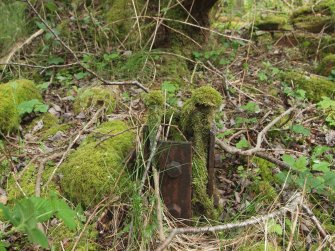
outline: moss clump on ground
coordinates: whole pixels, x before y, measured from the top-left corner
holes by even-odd
[[[192,173],[193,177],[193,185],[194,189],[193,204],[195,207],[200,206],[204,214],[212,218],[217,218],[218,216],[217,212],[214,207],[213,198],[209,198],[207,192],[208,175],[207,170],[207,151],[209,139],[209,130],[210,130],[214,119],[215,111],[218,109],[222,102],[222,97],[216,90],[209,86],[204,86],[195,90],[192,94],[191,98],[185,102],[181,112],[181,125],[183,130],[189,138],[194,142],[195,152],[193,159],[193,169]]]
[[[23,170],[23,174],[18,173],[16,176],[19,177],[21,174],[21,178],[17,180],[17,184],[12,174],[8,179],[6,191],[8,196],[8,202],[11,203],[16,200],[22,198],[26,196],[35,196],[35,189],[36,179],[38,171],[38,167],[32,164],[28,166]],[[42,175],[41,184],[42,185],[46,183],[53,170],[53,166],[46,165]],[[57,192],[58,188],[54,183],[51,183],[46,190],[41,189],[41,197],[47,196],[50,191]],[[20,185],[21,189],[17,186]]]
[[[319,74],[327,77],[331,75],[332,70],[335,70],[335,54],[330,54],[326,56],[321,60],[321,61],[318,67],[317,68],[317,73]]]
[[[268,161],[258,157],[253,157],[252,159],[252,163],[253,163],[259,168],[259,172],[263,180],[268,181],[271,183],[273,183],[275,182],[275,178],[272,172],[272,168],[276,167],[275,166],[274,164]]]
[[[261,30],[292,30],[292,28],[288,23],[288,17],[286,16],[279,16],[271,15],[267,15],[265,16],[260,16],[255,22],[255,27],[256,27]]]
[[[309,76],[296,72],[290,71],[292,72],[285,72],[281,75],[283,80],[288,83],[289,83],[293,82],[295,86],[299,89],[303,89],[306,93],[307,98],[313,102],[317,102],[321,101],[323,96],[334,98],[335,96],[335,83],[323,77],[315,75]]]
[[[18,105],[23,102],[28,101],[34,99],[43,100],[38,90],[35,86],[33,82],[23,79],[17,80],[11,81],[5,84],[0,84],[0,130],[4,132],[11,132],[19,128],[21,118],[20,117],[18,109]]]
[[[62,250],[62,246],[66,250],[71,250],[82,229],[82,227],[76,230],[71,230],[66,226],[62,223],[50,228],[48,232],[49,232],[48,236],[50,240],[50,245],[56,250]],[[90,224],[85,230],[81,238],[76,247],[76,250],[83,251],[92,251],[99,250],[98,246],[95,242],[98,235],[98,232],[96,228],[96,224]]]
[[[113,91],[106,87],[106,88],[100,86],[96,86],[94,87],[84,88],[79,90],[78,95],[74,103],[74,110],[76,113],[80,113],[81,111],[86,112],[88,112],[91,108],[96,109],[102,107],[104,107],[107,112],[108,113],[112,113],[115,109],[116,105],[115,96],[113,92]]]
[[[54,135],[58,132],[64,132],[71,128],[69,124],[59,124],[58,118],[52,114],[50,113],[46,113],[41,116],[33,120],[33,121],[29,126],[28,130],[34,129],[34,125],[35,127],[39,121],[43,121],[43,128],[35,133],[37,134],[35,135],[40,136],[41,140],[45,140]]]
[[[106,122],[102,124],[96,129],[94,134],[87,137],[75,152],[70,154],[66,162],[61,165],[59,172],[62,176],[61,181],[61,187],[66,196],[73,202],[88,207],[97,203],[106,196],[112,194],[115,196],[130,196],[132,191],[132,187],[130,183],[130,175],[125,168],[124,163],[126,157],[133,146],[135,137],[134,133],[130,131],[126,131],[128,128],[124,122],[116,120],[114,121]],[[102,137],[106,137],[106,134],[115,134],[120,132],[124,132],[116,136],[108,138],[107,140],[101,141]]]

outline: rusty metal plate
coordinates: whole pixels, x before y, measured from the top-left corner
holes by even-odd
[[[180,219],[191,219],[192,215],[191,198],[192,200],[192,146],[191,142],[182,142],[162,141],[158,141],[158,168],[160,172],[160,188],[163,200],[171,215]]]

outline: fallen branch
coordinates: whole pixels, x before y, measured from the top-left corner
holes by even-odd
[[[267,160],[281,167],[286,169],[290,169],[289,165],[271,156],[264,153],[265,149],[261,148],[261,145],[266,134],[269,129],[277,123],[284,117],[292,112],[295,108],[296,107],[292,107],[277,117],[272,121],[265,127],[263,129],[257,136],[257,142],[255,147],[247,150],[243,150],[232,146],[228,144],[223,141],[216,138],[215,143],[222,149],[227,152],[231,154],[237,154],[241,155],[250,156],[254,155]]]
[[[64,68],[73,66],[78,65],[78,62],[71,63],[67,64],[57,65],[51,65],[47,66],[37,65],[22,63],[17,63],[13,62],[5,63],[0,62],[0,65],[11,66],[18,66],[34,68],[42,69],[44,71],[49,69],[58,68]]]
[[[137,86],[146,92],[150,91],[140,83],[137,80],[133,81],[115,82],[109,81],[105,79],[99,75],[94,71],[81,62],[76,54],[59,36],[42,17],[30,1],[31,0],[24,0],[29,6],[36,15],[46,27],[65,49],[70,52],[70,53],[74,58],[76,62],[82,68],[86,71],[88,72],[95,77],[105,85],[135,85]]]
[[[285,214],[288,212],[293,212],[297,207],[301,201],[302,197],[300,193],[296,193],[291,199],[285,206],[269,214],[261,216],[255,217],[251,219],[241,222],[224,224],[224,225],[201,227],[177,228],[172,230],[169,235],[160,245],[155,251],[163,251],[171,242],[176,235],[194,233],[192,234],[200,233],[217,232],[230,229],[244,227],[257,224],[258,223],[263,223],[268,220]]]
[[[34,39],[42,34],[43,34],[44,30],[42,29],[40,29],[33,34],[27,39],[24,42],[16,44],[11,50],[9,54],[1,60],[0,59],[0,64],[5,66],[3,70],[5,70],[6,66],[7,65],[8,65],[14,55],[25,46],[31,43]]]

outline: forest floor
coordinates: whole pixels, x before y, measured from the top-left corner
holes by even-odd
[[[211,17],[211,29],[201,28],[207,35],[203,47],[189,37],[193,47],[177,48],[151,48],[143,50],[122,44],[116,48],[103,39],[109,31],[99,18],[99,8],[95,6],[73,8],[50,0],[47,6],[37,4],[28,11],[28,20],[37,24],[30,34],[23,35],[9,48],[1,47],[2,83],[12,83],[21,78],[33,80],[43,97],[35,96],[14,107],[20,114],[20,126],[14,129],[6,127],[11,119],[10,106],[5,106],[6,88],[0,89],[0,130],[0,203],[6,206],[0,208],[0,250],[37,250],[41,247],[54,250],[162,250],[167,246],[172,250],[334,250],[335,240],[335,99],[335,38],[334,4],[329,0],[330,14],[318,5],[305,5],[303,15],[308,18],[322,17],[322,26],[307,28],[294,19],[299,11],[292,5],[283,22],[281,13],[258,6],[260,13],[267,13],[266,18],[250,18],[251,11],[238,17],[221,6]],[[181,138],[196,142],[196,134],[189,138],[182,124],[185,105],[192,101],[197,88],[209,85],[221,94],[223,100],[211,117],[216,139],[214,204],[218,217],[211,217],[194,206],[191,227],[174,218],[160,202],[159,189],[148,181],[144,169],[150,169],[149,176],[155,178],[155,144],[159,140]],[[161,125],[152,128],[150,157],[144,156],[145,139],[142,126],[156,120],[157,115]],[[45,219],[40,214],[51,207],[54,214]],[[57,206],[53,196],[67,202],[68,206]],[[164,109],[158,111],[162,96]],[[46,245],[42,238],[36,231],[47,237]],[[172,129],[167,137],[166,126]],[[74,217],[76,226],[70,227]],[[34,197],[47,199],[40,202]],[[201,147],[195,149],[194,157]],[[155,90],[161,93],[154,97]]]

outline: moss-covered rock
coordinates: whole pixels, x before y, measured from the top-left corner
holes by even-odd
[[[108,113],[112,113],[115,109],[116,105],[115,96],[112,90],[107,87],[97,86],[93,87],[91,87],[80,89],[74,103],[74,110],[76,113],[80,113],[81,111],[86,112],[87,112],[91,109],[96,109],[101,107],[105,108],[106,112]]]
[[[288,17],[283,15],[266,15],[264,16],[260,16],[255,22],[255,27],[256,27],[261,30],[292,30],[292,28],[288,23]]]
[[[18,109],[18,105],[23,102],[28,101],[34,99],[43,100],[38,90],[32,81],[27,80],[23,79],[11,81],[5,84],[0,84],[0,130],[3,132],[11,132],[19,128],[21,118],[20,117]]]
[[[286,82],[289,83],[293,82],[293,83],[297,88],[302,89],[306,91],[306,95],[308,99],[314,102],[317,102],[321,100],[323,96],[333,98],[335,97],[335,83],[322,76],[314,75],[308,76],[298,72],[289,71],[291,72],[285,72],[281,74],[282,79]]]
[[[331,75],[332,70],[334,70],[335,68],[335,54],[330,54],[326,56],[321,60],[321,61],[317,68],[317,73],[323,76],[325,76],[327,77]]]
[[[193,179],[193,205],[202,211],[202,213],[212,218],[217,218],[217,211],[214,209],[213,198],[209,198],[207,192],[208,177],[207,168],[207,151],[209,139],[209,131],[211,128],[214,118],[215,111],[218,109],[222,102],[222,97],[216,90],[209,86],[204,86],[195,90],[192,94],[191,98],[185,102],[181,112],[181,125],[183,130],[189,139],[192,139],[196,151],[193,158],[193,169],[192,173]]]
[[[93,205],[98,202],[104,197],[110,194],[117,196],[129,196],[133,187],[130,182],[130,175],[124,167],[124,161],[127,155],[134,145],[134,133],[130,131],[124,131],[128,128],[124,122],[116,120],[115,121],[105,122],[95,130],[96,134],[88,136],[78,148],[72,153],[69,156],[65,163],[61,165],[59,172],[60,172],[62,177],[61,182],[61,186],[62,190],[69,199],[75,203],[79,203],[86,207]],[[106,134],[115,134],[120,132],[124,132],[116,136],[101,141],[101,134],[106,138]]]

